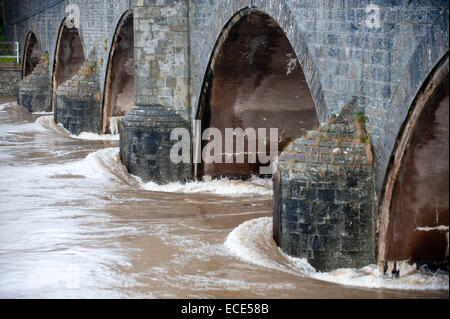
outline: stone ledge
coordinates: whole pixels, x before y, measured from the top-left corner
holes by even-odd
[[[0,63],[0,71],[21,71],[21,64],[11,63]]]

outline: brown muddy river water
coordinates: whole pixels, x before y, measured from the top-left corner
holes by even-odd
[[[15,104],[0,104],[0,298],[448,298],[448,274],[426,274],[418,272],[400,279],[384,278],[377,273],[375,265],[360,269],[343,269],[328,273],[317,273],[303,260],[291,258],[281,253],[271,239],[271,181],[259,179],[244,182],[227,180],[158,186],[152,183],[144,184],[137,178],[128,174],[119,161],[118,137],[83,134],[75,138],[55,124],[51,114],[31,114]]]

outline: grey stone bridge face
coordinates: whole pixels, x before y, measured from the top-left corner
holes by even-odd
[[[129,13],[133,15],[134,107],[118,124],[121,134],[121,158],[131,173],[159,182],[193,179],[200,169],[190,164],[173,164],[169,159],[171,129],[184,126],[196,137],[205,127],[197,127],[194,120],[206,120],[204,106],[213,110],[215,104],[211,96],[221,79],[218,67],[225,48],[231,47],[228,40],[246,36],[250,44],[261,35],[241,27],[241,33],[236,33],[237,28],[259,13],[271,18],[270,26],[260,30],[279,34],[289,44],[304,87],[317,121],[321,126],[314,132],[311,127],[299,125],[298,137],[281,153],[274,181],[274,234],[278,244],[292,255],[306,257],[319,269],[325,270],[343,266],[358,266],[377,261],[381,264],[408,259],[404,253],[388,252],[397,213],[389,204],[398,178],[392,171],[396,159],[405,157],[407,147],[398,147],[402,138],[408,146],[409,136],[414,136],[415,125],[411,117],[420,99],[433,100],[430,112],[445,112],[436,107],[447,95],[439,88],[448,78],[448,27],[449,5],[447,0],[410,1],[406,0],[338,0],[334,1],[300,0],[77,0],[70,1],[6,0],[6,32],[9,39],[19,41],[23,57],[36,57],[26,49],[37,46],[44,56],[34,72],[24,79],[20,91],[20,102],[30,110],[55,109],[56,119],[76,133],[85,130],[108,132],[112,123],[102,106],[111,104],[109,92],[124,90],[110,87],[118,67],[110,66],[117,48],[121,24]],[[77,29],[85,60],[71,80],[58,87],[54,80],[61,40],[61,28],[73,5],[80,9]],[[417,256],[417,261],[433,259],[439,261],[448,257],[448,200],[440,199],[438,203],[430,203],[444,212],[438,224],[428,221],[410,227],[412,232],[427,228],[434,239],[411,240],[403,245],[425,245],[429,242],[439,242],[440,248],[431,256]],[[254,47],[262,65],[267,62],[262,43]],[[238,63],[228,67],[239,78]],[[84,105],[74,105],[81,95]],[[192,143],[192,154],[200,147]],[[448,156],[438,160],[448,163]],[[448,176],[448,169],[439,173]],[[26,43],[35,38],[38,43]],[[433,120],[427,126],[434,127]]]

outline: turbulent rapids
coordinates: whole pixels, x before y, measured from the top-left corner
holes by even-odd
[[[317,272],[305,259],[293,258],[285,254],[278,249],[272,237],[272,219],[266,217],[248,221],[242,224],[232,231],[228,237],[225,245],[230,251],[243,260],[265,267],[283,271],[300,276],[307,276],[313,278],[337,283],[345,285],[373,288],[408,289],[419,290],[448,290],[448,275],[443,273],[439,274],[424,274],[417,271],[406,276],[403,276],[398,279],[386,278],[380,274],[376,265],[370,265],[361,269],[339,269],[329,273],[323,273]],[[254,234],[254,236],[248,236],[248,234]]]
[[[253,178],[245,182],[224,179],[205,182],[176,183],[165,185],[146,183],[128,173],[119,160],[118,135],[101,135],[84,133],[74,137],[63,128],[55,124],[50,114],[30,114],[15,103],[0,105],[0,263],[0,297],[83,297],[106,298],[110,297],[189,298],[399,298],[448,298],[448,274],[417,271],[399,279],[384,278],[373,265],[360,269],[341,269],[328,273],[319,273],[304,260],[289,257],[277,248],[272,238],[272,187],[270,179]]]

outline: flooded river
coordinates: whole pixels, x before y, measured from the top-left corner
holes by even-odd
[[[375,265],[360,269],[343,269],[330,273],[317,273],[304,260],[291,258],[280,252],[271,237],[271,180],[257,179],[245,182],[224,180],[183,185],[175,184],[161,186],[151,183],[145,184],[129,174],[119,161],[118,137],[83,134],[76,138],[55,124],[51,114],[31,114],[15,104],[0,104],[0,298],[448,298],[448,274],[433,274],[416,273],[400,279],[383,278],[377,273]]]

